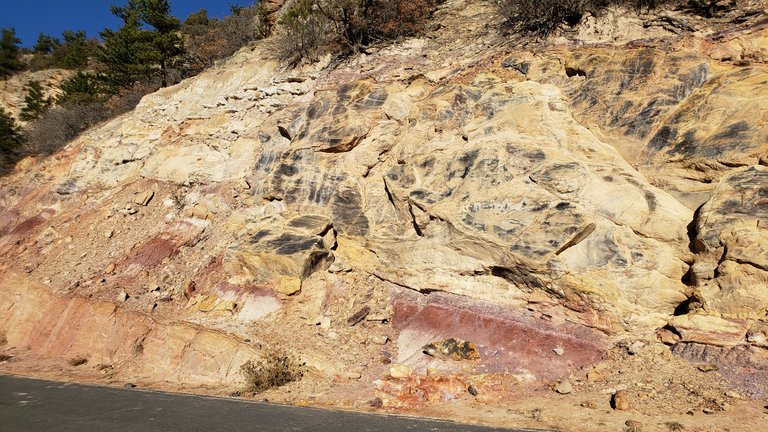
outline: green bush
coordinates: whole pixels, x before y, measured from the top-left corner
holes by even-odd
[[[31,80],[26,87],[26,94],[24,100],[24,105],[22,108],[19,116],[21,120],[28,121],[32,121],[39,118],[49,109],[52,102],[50,98],[45,97],[43,88],[39,81]]]
[[[324,47],[328,47],[332,43],[331,24],[327,18],[321,14],[314,8],[315,2],[311,0],[299,0],[285,12],[278,22],[283,32],[276,36],[276,44],[275,49],[278,57],[291,63],[295,64],[304,59],[315,61],[322,52]]]
[[[43,33],[39,34],[38,39],[32,50],[32,56],[29,61],[28,65],[29,69],[35,71],[54,68],[60,68],[74,70],[79,70],[86,69],[89,65],[90,60],[95,54],[98,48],[98,42],[94,39],[87,39],[86,33],[81,30],[74,31],[66,30],[62,33],[63,40]]]
[[[22,141],[22,137],[18,126],[14,118],[0,106],[0,153],[5,154],[12,154],[17,152]]]
[[[98,97],[107,93],[109,89],[105,85],[103,76],[99,75],[95,73],[78,71],[75,75],[63,82],[60,86],[61,93],[56,100],[57,104],[74,103],[85,103],[95,101]]]
[[[21,52],[19,46],[21,41],[16,35],[14,28],[2,28],[0,31],[0,78],[6,77],[15,73],[23,69],[24,65],[19,58]]]

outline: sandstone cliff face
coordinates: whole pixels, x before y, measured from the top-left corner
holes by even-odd
[[[658,330],[668,343],[713,345],[726,349],[745,349],[755,362],[765,354],[768,280],[767,104],[766,27],[757,14],[734,30],[710,28],[682,37],[658,29],[659,40],[594,44],[563,42],[538,51],[507,47],[500,36],[481,24],[497,19],[488,3],[448,1],[436,14],[442,26],[423,39],[410,39],[332,67],[320,64],[287,71],[269,57],[269,41],[243,50],[223,65],[144,98],[135,111],[85,133],[62,152],[2,180],[0,246],[3,296],[12,295],[31,312],[8,315],[0,325],[11,341],[45,355],[69,355],[76,345],[50,345],[60,329],[37,337],[20,333],[19,326],[54,326],[31,310],[94,302],[92,314],[133,323],[136,331],[105,336],[116,344],[95,354],[103,362],[158,362],[164,368],[158,379],[207,384],[236,382],[234,367],[260,352],[250,344],[281,344],[300,353],[321,376],[332,377],[379,352],[372,340],[394,341],[392,361],[455,372],[461,367],[425,356],[419,347],[440,338],[476,339],[485,364],[472,366],[474,373],[509,373],[520,381],[558,378],[599,361],[614,342],[631,337],[654,341]],[[340,354],[317,339],[360,341],[359,353]],[[95,322],[73,337],[88,351],[106,343],[87,337]],[[365,305],[366,325],[354,327],[342,323]],[[190,359],[185,347],[206,338],[199,350],[213,350]],[[125,350],[138,339],[148,341],[142,354]],[[163,348],[150,342],[167,338],[180,341]],[[119,291],[130,297],[112,306]],[[364,361],[372,373],[383,367]]]

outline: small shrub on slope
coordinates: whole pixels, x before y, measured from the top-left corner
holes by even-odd
[[[245,378],[247,386],[245,390],[259,393],[272,388],[281,386],[294,381],[300,380],[303,376],[304,363],[300,363],[293,357],[281,351],[274,351],[268,353],[261,359],[257,361],[249,361],[241,366],[241,371]]]
[[[506,20],[505,27],[511,31],[529,35],[544,36],[548,35],[563,24],[573,26],[579,23],[584,15],[588,13],[596,15],[609,6],[623,6],[635,9],[653,9],[665,5],[678,5],[681,0],[498,0],[499,10]]]

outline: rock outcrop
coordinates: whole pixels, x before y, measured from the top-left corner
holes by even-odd
[[[17,120],[19,120],[19,115],[25,104],[24,101],[27,85],[32,81],[38,81],[42,86],[44,92],[43,97],[48,98],[55,99],[60,93],[59,87],[62,83],[73,75],[72,71],[60,69],[52,69],[33,72],[24,72],[16,74],[4,80],[0,80],[0,105],[5,109]]]
[[[333,380],[381,392],[375,406],[386,406],[400,394],[411,403],[421,385],[431,382],[428,395],[450,394],[499,395],[503,386],[547,381],[575,384],[560,397],[579,392],[579,382],[564,379],[608,358],[615,343],[631,339],[677,344],[673,351],[695,359],[701,344],[728,352],[765,353],[768,303],[768,146],[764,9],[735,23],[694,19],[690,30],[653,26],[653,40],[618,40],[618,31],[590,37],[586,27],[545,47],[511,47],[484,23],[500,19],[488,3],[450,0],[437,11],[428,37],[405,40],[329,66],[326,61],[287,70],[269,55],[269,43],[258,43],[198,76],[145,97],[134,111],[90,130],[53,157],[24,162],[26,168],[0,180],[0,309],[13,311],[0,318],[0,330],[13,345],[29,345],[36,354],[55,357],[85,350],[98,361],[125,365],[125,373],[192,384],[235,384],[239,364],[281,345],[306,359],[315,380]],[[473,342],[480,356],[454,362],[423,353],[424,344],[450,339]],[[749,359],[757,377],[764,373],[757,353]],[[626,25],[642,34],[642,19]],[[138,339],[144,341],[141,353],[129,348]]]

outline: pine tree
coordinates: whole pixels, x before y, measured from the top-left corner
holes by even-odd
[[[26,88],[26,94],[24,100],[24,105],[20,113],[19,118],[25,121],[32,121],[41,117],[50,107],[51,103],[51,99],[45,97],[43,88],[39,81],[33,80],[29,82]]]
[[[106,77],[107,83],[115,89],[129,87],[138,81],[145,81],[151,76],[152,66],[150,53],[152,36],[150,31],[142,28],[137,14],[123,15],[124,24],[116,31],[105,29],[101,34],[104,42],[97,55],[98,60],[107,67]]]
[[[183,41],[180,35],[181,24],[178,18],[170,15],[170,6],[167,0],[129,0],[127,5],[122,7],[112,6],[112,13],[123,20],[123,25],[118,31],[106,30],[101,33],[104,43],[99,56],[100,61],[107,66],[110,84],[119,87],[127,87],[138,81],[145,81],[153,74],[159,75],[163,87],[167,86],[169,72],[178,67],[184,54]]]
[[[34,53],[47,54],[51,54],[57,47],[61,46],[61,41],[58,39],[46,34],[40,33],[37,41],[33,48]]]
[[[0,154],[3,155],[16,154],[22,141],[19,129],[13,117],[0,106]]]
[[[64,82],[60,87],[62,92],[55,101],[59,104],[86,103],[95,101],[98,97],[106,92],[102,84],[104,78],[94,73],[86,73],[79,70],[76,74]]]
[[[4,28],[0,30],[1,34],[0,39],[0,77],[6,77],[24,68],[24,64],[19,59],[20,50],[18,45],[22,42],[16,35],[14,28]]]
[[[210,20],[208,16],[208,11],[203,8],[196,12],[189,15],[185,20],[183,24],[183,27],[186,32],[190,28],[201,27],[205,27],[210,24]]]
[[[75,69],[79,70],[87,67],[89,58],[88,44],[85,31],[73,31],[65,30],[62,35],[64,40],[64,45],[60,48],[64,51],[61,60],[58,65],[66,69]]]

